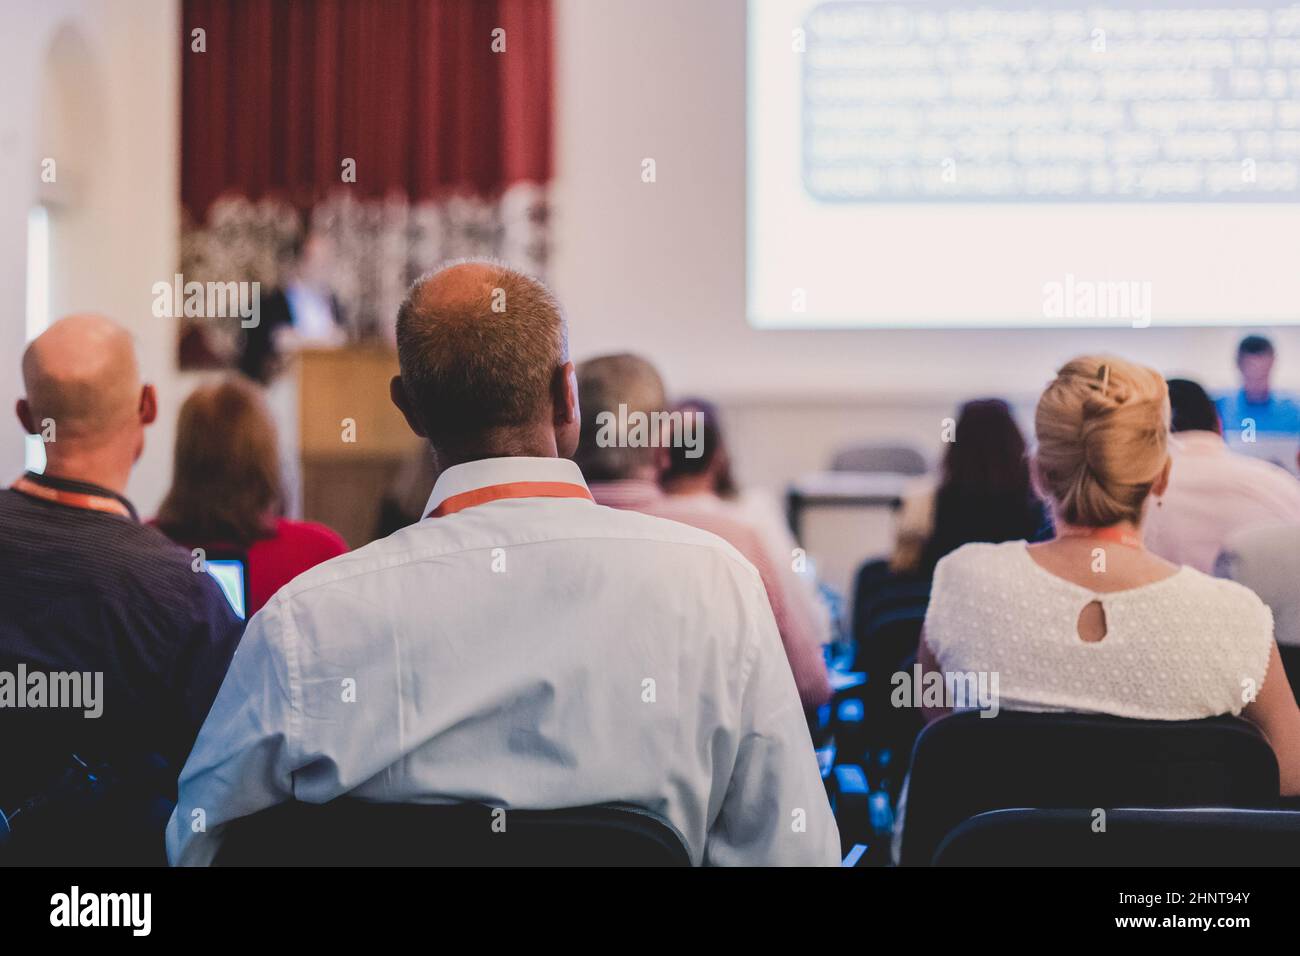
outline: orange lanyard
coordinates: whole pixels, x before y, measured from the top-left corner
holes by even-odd
[[[115,514],[132,519],[131,511],[119,500],[106,496],[64,490],[43,485],[23,476],[16,480],[11,486],[11,490],[36,498],[69,507],[85,510]]]
[[[1134,532],[1116,527],[1091,528],[1087,527],[1069,527],[1064,530],[1058,531],[1058,538],[1073,537],[1091,537],[1140,550],[1144,549],[1144,544],[1141,536]]]
[[[503,499],[540,497],[557,498],[578,498],[594,500],[586,487],[568,482],[543,482],[523,481],[487,486],[451,496],[443,501],[429,513],[427,517],[442,517],[478,505]]]

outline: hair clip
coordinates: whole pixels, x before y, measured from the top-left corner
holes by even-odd
[[[1108,364],[1102,363],[1098,370],[1098,378],[1101,383],[1101,393],[1104,398],[1108,390],[1110,374],[1110,368]]]

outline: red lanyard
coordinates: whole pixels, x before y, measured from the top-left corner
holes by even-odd
[[[1073,537],[1090,537],[1141,550],[1145,547],[1140,535],[1133,531],[1113,526],[1100,528],[1078,527],[1069,527],[1058,531],[1058,538]]]
[[[119,500],[106,496],[64,490],[42,485],[24,476],[16,480],[11,486],[11,490],[36,498],[73,508],[115,514],[128,518],[132,517],[129,509]]]
[[[568,482],[545,482],[523,481],[487,486],[451,496],[443,501],[427,515],[432,518],[446,516],[473,506],[504,499],[541,497],[556,498],[578,498],[594,500],[586,487]]]

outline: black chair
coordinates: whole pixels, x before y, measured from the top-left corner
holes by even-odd
[[[870,682],[864,695],[865,720],[869,729],[867,737],[873,776],[894,802],[898,800],[903,783],[908,773],[915,742],[924,725],[920,709],[893,706],[894,686],[892,680],[893,674],[900,671],[909,675],[914,673],[916,655],[914,650],[908,657],[886,669],[877,671],[881,679]]]
[[[1205,807],[1276,807],[1279,799],[1279,773],[1274,753],[1260,732],[1246,721],[1228,716],[1182,722],[1136,720],[1083,714],[1043,714],[1003,711],[991,719],[972,711],[950,715],[926,727],[915,742],[899,860],[905,865],[928,865],[944,836],[968,818],[985,811],[1010,808]]]
[[[1300,704],[1300,646],[1288,645],[1278,645],[1279,655],[1296,699]]]
[[[898,670],[908,670],[914,661],[929,599],[930,583],[928,578],[894,575],[885,560],[869,560],[860,567],[855,579],[852,620],[854,643],[853,670],[867,673],[866,686],[853,693],[860,702],[857,733],[835,735],[841,743],[840,754],[845,760],[871,766],[872,779],[878,781],[893,800],[897,797],[920,722],[917,712],[899,710],[891,706],[892,677]]]
[[[981,813],[964,822],[946,836],[933,857],[935,866],[1168,866],[1189,867],[1258,866],[1293,866],[1300,857],[1300,812],[1239,809],[1118,809],[1105,811],[1104,831],[1094,811],[1082,809],[1013,809]]]
[[[914,476],[923,475],[927,469],[926,457],[914,447],[902,445],[872,444],[839,449],[833,457],[830,470],[870,473],[882,472]]]
[[[0,867],[51,866],[166,866],[164,831],[174,803],[177,768],[159,754],[131,751],[130,744],[144,737],[137,722],[110,724],[85,719],[79,711],[45,708],[4,711],[0,716]],[[111,747],[113,729],[122,735],[124,746]]]
[[[931,583],[930,578],[910,575],[896,575],[889,571],[888,561],[878,560],[865,561],[855,576],[852,612],[852,635],[860,652],[869,645],[871,636],[874,631],[897,620],[910,617],[923,620],[928,605]]]
[[[648,812],[623,807],[603,806],[549,810],[500,809],[472,803],[429,805],[372,803],[341,797],[324,805],[290,802],[231,823],[214,864],[224,866],[690,866],[685,843],[673,827]]]

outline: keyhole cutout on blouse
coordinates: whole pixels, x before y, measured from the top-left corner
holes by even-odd
[[[1081,640],[1088,643],[1094,643],[1099,642],[1107,636],[1107,622],[1104,608],[1100,601],[1094,600],[1085,606],[1080,612],[1076,626],[1078,635]]]

